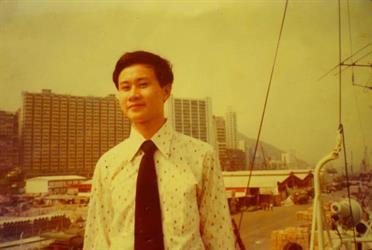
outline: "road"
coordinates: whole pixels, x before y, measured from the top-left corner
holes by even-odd
[[[310,203],[305,205],[296,205],[276,207],[272,210],[260,210],[252,212],[244,212],[241,226],[240,231],[241,237],[247,249],[252,250],[267,250],[271,249],[271,232],[275,230],[282,229],[292,226],[300,226],[304,222],[296,220],[296,212],[298,211],[305,210],[312,205]],[[238,224],[239,220],[240,214],[238,214],[233,216],[233,217]]]

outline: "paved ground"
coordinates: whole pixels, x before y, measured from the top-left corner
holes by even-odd
[[[244,212],[243,218],[240,230],[241,237],[245,245],[248,250],[271,250],[271,232],[275,230],[282,229],[293,226],[300,226],[305,222],[296,220],[296,211],[306,210],[307,208],[312,206],[312,200],[309,204],[303,205],[296,205],[276,207],[271,211],[258,210],[253,212]],[[345,198],[347,193],[345,188],[344,190],[322,195],[324,201],[339,201]],[[240,213],[233,216],[237,224],[239,221]],[[372,197],[368,202],[369,208],[372,209]]]
[[[312,205],[310,203],[305,205],[293,205],[289,206],[275,207],[272,211],[268,211],[260,210],[253,212],[246,212],[244,213],[240,231],[241,237],[247,249],[254,250],[271,250],[271,232],[274,230],[283,229],[287,227],[294,226],[298,226],[304,223],[296,220],[296,212],[301,210],[305,210]],[[238,214],[233,216],[236,222],[238,223],[240,214]]]

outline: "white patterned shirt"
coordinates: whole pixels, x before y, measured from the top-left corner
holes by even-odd
[[[234,249],[234,237],[232,229],[231,219],[227,203],[221,170],[212,147],[208,144],[177,132],[172,129],[167,121],[151,139],[158,148],[154,155],[155,166],[157,174],[165,249],[174,250],[186,250],[219,249],[227,250]],[[103,250],[108,249],[119,250],[134,250],[134,231],[136,180],[140,163],[143,153],[140,149],[141,144],[146,140],[133,128],[130,137],[108,151],[98,161],[94,174],[85,231],[84,250]]]

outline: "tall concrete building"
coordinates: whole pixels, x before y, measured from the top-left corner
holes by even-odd
[[[203,99],[183,98],[176,98],[172,96],[168,100],[166,106],[166,116],[169,120],[175,130],[182,133],[209,143],[214,146],[215,146],[214,134],[212,126],[212,108],[211,99],[207,97]]]
[[[221,164],[222,170],[229,171],[242,170],[246,168],[246,161],[245,144],[239,143],[238,148],[233,149],[227,147],[226,123],[224,118],[219,116],[213,116],[213,122],[215,134],[216,142],[216,148],[218,152],[219,159]]]
[[[222,168],[224,168],[225,164],[227,160],[227,156],[226,149],[227,151],[226,136],[226,131],[225,120],[223,117],[219,116],[213,116],[213,122],[215,134],[215,140],[216,148]]]
[[[21,135],[22,155],[21,160],[24,171],[29,175],[70,174],[77,174],[89,176],[93,173],[94,167],[99,157],[110,148],[125,138],[129,136],[130,130],[130,124],[128,119],[124,117],[122,112],[114,95],[110,95],[106,97],[86,97],[55,94],[48,90],[42,90],[42,93],[23,93],[23,106],[21,114]]]
[[[229,106],[225,116],[226,122],[226,134],[227,148],[232,149],[238,149],[238,143],[237,124],[237,120],[236,113],[233,111],[232,110]]]
[[[13,113],[4,111],[0,111],[0,170],[7,170],[15,167],[19,165],[19,155],[18,134],[18,113]]]

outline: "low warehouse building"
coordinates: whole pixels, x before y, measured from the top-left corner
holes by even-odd
[[[67,187],[71,185],[72,184],[78,184],[85,180],[86,180],[86,178],[82,176],[72,175],[68,175],[66,176],[43,176],[31,178],[26,180],[25,192],[28,193],[43,193],[62,194],[66,193],[67,189]]]
[[[234,199],[238,199],[240,204],[237,206],[259,206],[265,208],[267,206],[278,205],[287,198],[291,189],[312,187],[313,183],[313,176],[312,171],[308,169],[301,170],[295,169],[297,170],[253,170],[252,173],[245,171],[223,172],[224,181],[227,194],[229,200]]]

